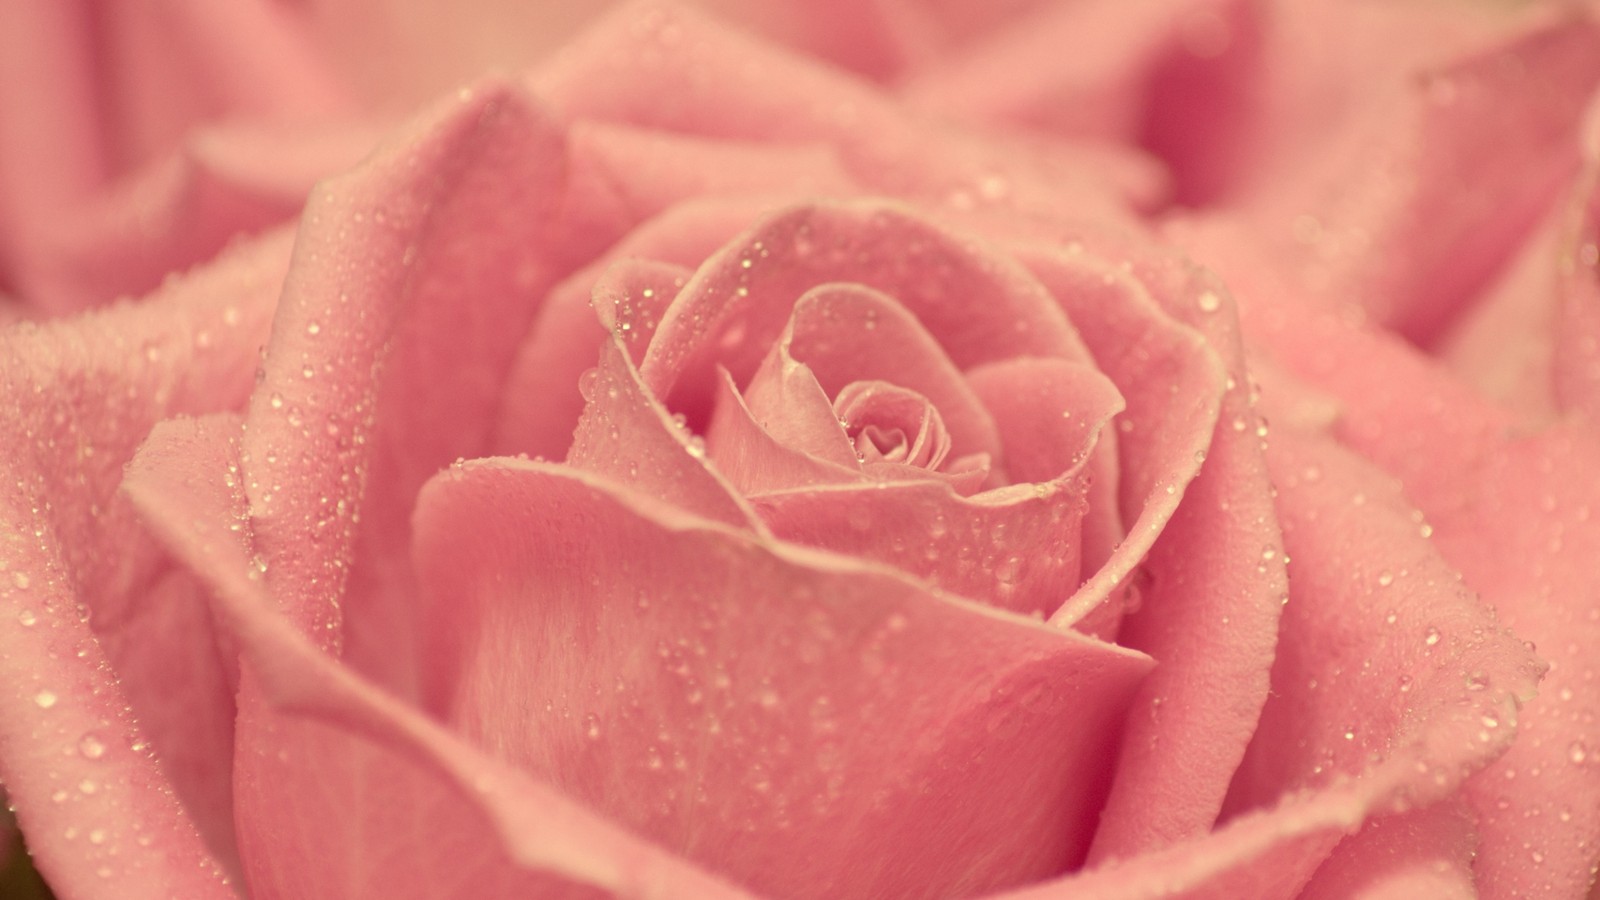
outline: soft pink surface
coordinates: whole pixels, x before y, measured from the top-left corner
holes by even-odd
[[[1585,897],[1600,848],[1600,611],[1592,562],[1600,556],[1600,29],[1593,4],[1367,4],[1328,0],[1079,0],[563,4],[163,0],[128,8],[78,1],[0,9],[0,738],[0,778],[40,870],[61,897],[954,896],[1141,898]]]

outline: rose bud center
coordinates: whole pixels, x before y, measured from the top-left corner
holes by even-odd
[[[936,471],[948,455],[951,442],[943,420],[936,407],[921,393],[886,382],[872,380],[851,382],[839,391],[833,402],[834,411],[855,447],[857,455],[863,462],[894,462]]]

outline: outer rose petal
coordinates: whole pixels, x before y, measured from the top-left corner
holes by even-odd
[[[1341,305],[1353,298],[1377,320],[1414,339],[1430,342],[1518,246],[1576,163],[1574,139],[1580,114],[1600,78],[1600,24],[1579,14],[1453,64],[1417,74],[1405,84],[1405,91],[1374,105],[1370,120],[1348,130],[1345,142],[1333,144],[1321,164],[1306,164],[1255,210],[1265,235],[1297,235],[1272,249],[1278,259],[1299,263],[1300,286]]]
[[[479,742],[661,843],[763,892],[836,896],[919,896],[978,892],[1045,876],[1076,864],[1086,845],[1126,696],[1151,664],[1139,654],[933,595],[893,572],[856,560],[772,543],[696,518],[568,468],[505,460],[471,464],[441,476],[424,492],[417,514],[417,560],[429,608],[430,674],[447,691],[449,719]]]
[[[712,137],[787,143],[815,141],[834,147],[849,177],[877,193],[907,197],[959,209],[988,208],[1023,216],[1097,213],[1114,220],[1126,219],[1129,205],[1148,205],[1162,188],[1162,178],[1145,159],[1126,152],[1065,146],[1038,147],[1016,140],[977,136],[909,114],[872,87],[812,61],[796,57],[669,4],[637,1],[618,8],[529,78],[533,89],[569,121],[591,119]],[[1091,176],[1083,172],[1088,160],[1094,160]]]
[[[264,592],[249,547],[245,498],[231,472],[239,466],[238,419],[216,418],[160,424],[131,467],[124,487],[166,545],[212,586],[213,610],[241,650],[240,728],[247,736],[236,785],[241,796],[240,841],[250,894],[260,900],[285,900],[333,892],[353,900],[378,900],[421,892],[431,897],[466,898],[514,896],[706,900],[746,900],[743,894],[607,823],[565,797],[469,747],[416,709],[400,703],[321,651],[276,609],[280,605]]]
[[[1258,333],[1283,361],[1339,398],[1346,410],[1337,437],[1397,475],[1426,516],[1440,551],[1497,610],[1502,622],[1536,643],[1552,665],[1538,697],[1522,711],[1524,738],[1470,786],[1469,797],[1479,818],[1482,842],[1474,870],[1485,897],[1578,896],[1589,883],[1600,838],[1600,771],[1589,748],[1600,745],[1600,701],[1588,687],[1592,659],[1600,652],[1600,617],[1596,617],[1591,561],[1600,554],[1600,533],[1590,520],[1600,501],[1592,474],[1600,453],[1600,437],[1585,426],[1564,426],[1517,438],[1508,413],[1483,402],[1441,371],[1393,341],[1356,330],[1330,317],[1293,314],[1265,305],[1253,314]]]
[[[15,326],[2,334],[0,427],[7,439],[1,506],[6,537],[0,547],[0,611],[4,692],[2,778],[28,830],[35,860],[59,893],[81,896],[229,897],[223,870],[234,868],[230,779],[233,711],[230,668],[193,583],[157,550],[115,492],[124,465],[153,423],[168,415],[235,407],[246,397],[259,344],[266,332],[288,253],[287,234],[234,251],[214,266],[176,281],[143,304],[118,307],[72,323]]]
[[[1360,832],[1342,841],[1331,856],[1317,871],[1299,900],[1340,900],[1357,896],[1374,900],[1409,900],[1424,897],[1440,900],[1478,900],[1471,868],[1477,845],[1473,817],[1458,798],[1450,798],[1418,811],[1376,818],[1366,823]]]
[[[1125,543],[1068,609],[1093,598],[1119,570],[1123,556],[1145,546],[1143,604],[1124,621],[1124,642],[1152,653],[1164,663],[1142,687],[1137,703],[1149,715],[1134,715],[1093,857],[1129,856],[1210,828],[1265,697],[1285,578],[1278,529],[1260,450],[1232,299],[1213,276],[1175,259],[1124,246],[1120,253],[1132,275],[1085,284],[1069,260],[1054,259],[1052,286],[1097,355],[1101,367],[1127,396],[1122,472],[1125,502],[1130,489],[1146,495]],[[1187,379],[1192,392],[1161,390],[1158,374],[1171,365]],[[1220,367],[1225,374],[1217,409],[1209,408]],[[1113,313],[1096,309],[1095,302],[1121,303]],[[1203,334],[1208,348],[1188,343]]]
[[[38,286],[57,311],[110,297],[53,291],[63,276],[55,239],[81,228],[81,204],[114,178],[164,156],[200,121],[221,116],[256,117],[275,122],[307,119],[345,112],[344,98],[303,43],[289,14],[269,2],[248,0],[223,6],[186,0],[110,6],[71,0],[41,14],[30,4],[10,4],[0,17],[7,71],[0,81],[0,160],[0,260],[0,281],[20,280],[30,296]],[[126,284],[126,290],[144,290],[154,284]]]
[[[1296,561],[1291,589],[1306,592],[1289,603],[1283,622],[1280,664],[1274,669],[1274,690],[1279,692],[1236,789],[1255,790],[1270,807],[1234,817],[1213,831],[1066,878],[1003,895],[1008,900],[1049,900],[1089,896],[1110,900],[1179,897],[1203,900],[1294,898],[1342,838],[1374,820],[1456,796],[1465,780],[1513,743],[1518,702],[1532,696],[1541,668],[1529,651],[1451,579],[1449,569],[1417,531],[1406,501],[1382,473],[1326,441],[1279,435],[1268,454],[1279,485],[1285,545]],[[1396,608],[1396,627],[1410,626],[1414,641],[1397,641],[1387,633],[1387,603],[1366,569],[1391,551],[1411,562],[1411,579],[1393,588],[1410,593],[1411,605]],[[1378,680],[1386,682],[1387,692],[1370,703]],[[1402,691],[1401,673],[1411,678],[1409,690]],[[1439,630],[1430,644],[1428,623]]]
[[[192,133],[175,153],[112,186],[92,201],[77,204],[31,225],[32,254],[20,276],[28,301],[45,312],[60,313],[91,307],[116,298],[153,291],[167,275],[209,259],[229,242],[285,220],[299,211],[315,181],[357,163],[376,141],[375,129],[365,126],[302,128],[215,126]]]
[[[1250,83],[1259,76],[1259,43],[1264,4],[1250,0],[1140,0],[1091,0],[1066,4],[1040,4],[1037,12],[1014,19],[963,51],[920,70],[903,88],[912,102],[966,120],[1143,144],[1161,154],[1176,173],[1178,202],[1193,203],[1210,200],[1230,185],[1252,102]]]
[[[394,139],[359,169],[320,185],[307,207],[257,390],[251,398],[243,471],[258,550],[276,596],[331,645],[345,644],[347,663],[403,679],[412,641],[403,597],[410,587],[403,555],[410,504],[420,483],[450,459],[482,453],[516,344],[544,289],[569,266],[563,252],[587,236],[557,231],[552,222],[562,194],[563,144],[554,126],[516,89],[490,84],[464,92]],[[346,600],[347,629],[328,628],[340,618],[334,601]]]

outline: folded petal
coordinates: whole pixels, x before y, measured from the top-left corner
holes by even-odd
[[[215,635],[198,586],[160,551],[116,492],[125,465],[152,425],[165,416],[237,408],[246,398],[289,255],[289,235],[282,234],[234,249],[215,265],[174,281],[143,303],[118,306],[88,317],[40,326],[16,325],[0,334],[1,431],[5,434],[3,517],[8,540],[0,551],[0,619],[6,622],[0,656],[6,667],[0,778],[28,831],[34,860],[59,893],[80,896],[231,897],[226,875],[235,868],[230,780],[234,713],[227,645]]]
[[[714,365],[724,365],[740,383],[748,378],[782,331],[796,299],[813,287],[834,281],[859,284],[896,298],[961,369],[1019,354],[1084,359],[1078,338],[1050,296],[1026,271],[972,240],[948,233],[902,207],[878,201],[806,204],[769,216],[706,261],[667,312],[640,368],[647,384],[673,408],[701,417],[714,384]],[[985,297],[987,302],[974,306],[972,297]]]
[[[610,329],[611,337],[600,346],[598,364],[579,381],[586,403],[573,435],[566,461],[574,467],[622,481],[642,493],[727,524],[762,530],[762,526],[736,489],[709,462],[704,438],[690,432],[681,416],[674,416],[644,384],[635,361],[662,311],[665,298],[657,292],[658,278],[672,274],[656,266],[634,264],[615,267],[605,274],[595,288],[595,305],[600,323]]]
[[[1423,896],[1443,900],[1475,900],[1478,896],[1471,867],[1477,845],[1473,818],[1460,799],[1447,799],[1425,809],[1377,818],[1365,824],[1359,832],[1343,840],[1313,876],[1302,896],[1303,900],[1333,900],[1355,896],[1377,900],[1407,900]]]
[[[1183,896],[1205,900],[1295,898],[1343,839],[1369,823],[1450,802],[1468,780],[1511,746],[1523,724],[1517,709],[1533,696],[1542,666],[1516,636],[1495,623],[1491,610],[1476,602],[1418,530],[1408,502],[1382,472],[1326,440],[1282,434],[1274,438],[1269,452],[1293,575],[1273,677],[1273,693],[1231,799],[1262,806],[1233,816],[1214,829],[1056,881],[1002,895],[1008,900],[1043,900],[1087,896],[1123,899]],[[1430,834],[1444,854],[1460,853],[1461,828],[1454,824]],[[1393,564],[1393,581],[1384,587],[1381,566]]]
[[[973,892],[1031,880],[1073,866],[1085,846],[1122,704],[1150,663],[1141,655],[931,594],[890,571],[850,559],[772,543],[693,517],[567,468],[501,459],[467,465],[434,481],[419,505],[417,555],[431,611],[429,667],[453,724],[477,741],[667,847],[762,892],[868,896]]]
[[[240,483],[229,474],[240,463],[239,422],[234,418],[167,421],[156,429],[130,468],[124,488],[165,544],[209,584],[214,613],[240,647],[243,671],[240,694],[238,794],[241,849],[250,896],[271,900],[337,890],[340,896],[368,900],[424,892],[430,896],[463,898],[493,896],[712,898],[730,900],[746,896],[594,815],[561,793],[495,761],[321,652],[265,591],[251,552],[246,505]]]
[[[562,235],[553,218],[562,198],[563,138],[535,105],[515,88],[489,83],[460,93],[400,134],[359,168],[319,186],[309,201],[249,415],[243,467],[256,544],[277,598],[287,603],[297,621],[331,646],[345,646],[347,663],[403,679],[413,640],[405,604],[389,602],[410,589],[403,557],[411,501],[423,481],[451,459],[482,453],[516,345],[549,285],[566,271]],[[337,627],[344,600],[348,634]]]
[[[1202,832],[1214,821],[1267,694],[1285,582],[1285,560],[1260,443],[1260,435],[1232,298],[1215,277],[1177,258],[1123,247],[1127,281],[1099,281],[1100,290],[1119,289],[1124,306],[1113,311],[1091,307],[1096,289],[1072,280],[1055,286],[1107,373],[1129,399],[1121,443],[1123,488],[1143,486],[1149,492],[1124,544],[1057,617],[1063,624],[1093,608],[1125,564],[1119,556],[1148,547],[1139,575],[1141,603],[1124,618],[1119,641],[1152,654],[1164,663],[1141,688],[1128,736],[1092,859],[1130,856]],[[1209,402],[1221,373],[1224,389],[1215,408],[1192,411],[1197,401]],[[1187,344],[1184,333],[1204,336],[1204,348]],[[1171,513],[1168,499],[1177,492],[1184,498]],[[1146,381],[1166,369],[1170,383]],[[1175,391],[1171,384],[1181,378],[1189,387]],[[1129,341],[1128,327],[1145,332]]]
[[[849,442],[841,438],[835,445],[836,451],[832,456],[819,456],[788,440],[781,440],[756,417],[724,370],[715,402],[714,412],[705,437],[707,452],[717,468],[741,494],[746,496],[814,485],[855,483],[863,478],[859,463],[850,453]],[[837,420],[833,420],[834,430],[838,431]]]
[[[1149,288],[1122,268],[1075,247],[1029,244],[1007,248],[1043,283],[1072,320],[1093,355],[1094,364],[1121,392],[1128,407],[1118,418],[1120,510],[1129,530],[1126,538],[1061,615],[1075,619],[1126,589],[1123,585],[1179,505],[1183,490],[1198,472],[1216,426],[1227,377],[1222,361],[1200,333],[1171,318],[1156,302]],[[1205,305],[1221,307],[1221,295],[1214,292]]]
[[[1486,897],[1516,896],[1516,891],[1579,895],[1586,887],[1600,835],[1600,784],[1589,748],[1600,743],[1598,697],[1586,675],[1600,637],[1593,609],[1590,559],[1600,535],[1590,518],[1600,504],[1590,474],[1600,456],[1600,440],[1587,425],[1570,424],[1518,435],[1511,414],[1483,401],[1435,366],[1396,341],[1362,331],[1329,316],[1290,316],[1265,308],[1256,315],[1258,331],[1282,361],[1338,398],[1346,411],[1336,430],[1338,438],[1398,477],[1420,510],[1416,519],[1452,566],[1495,608],[1501,621],[1537,646],[1551,665],[1538,698],[1524,707],[1519,721],[1527,735],[1468,788],[1482,838],[1475,872]]]
[[[492,445],[495,451],[563,458],[585,402],[577,387],[581,375],[596,364],[595,348],[607,339],[607,329],[597,318],[592,295],[601,277],[616,267],[630,267],[644,259],[648,267],[667,266],[679,269],[649,288],[666,301],[673,299],[696,267],[776,201],[759,197],[693,199],[673,206],[629,232],[599,259],[558,283],[548,294],[518,350],[515,364],[507,379]],[[630,317],[630,325],[652,336],[660,315]],[[630,335],[629,352],[637,359],[644,348]]]

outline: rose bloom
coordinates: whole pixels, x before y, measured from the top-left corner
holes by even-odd
[[[1586,4],[1182,0],[564,5],[170,0],[128,4],[38,1],[0,6],[0,779],[16,823],[4,890],[22,890],[28,860],[60,898],[352,898],[435,897],[1585,898],[1600,864],[1600,122],[1600,17]]]

